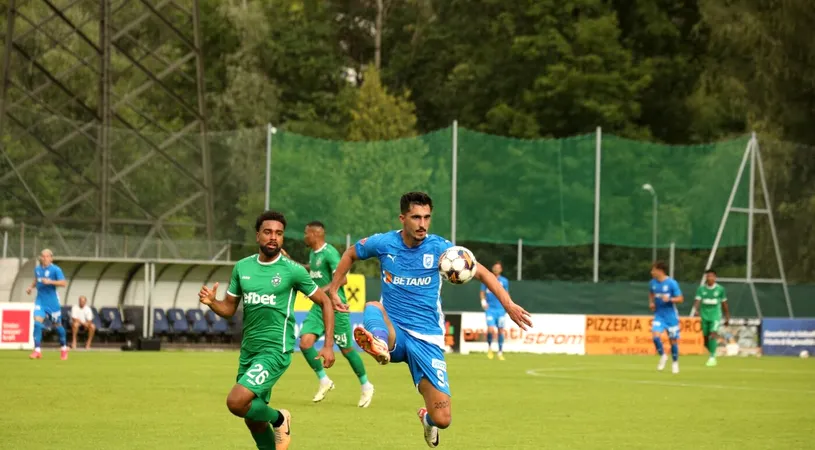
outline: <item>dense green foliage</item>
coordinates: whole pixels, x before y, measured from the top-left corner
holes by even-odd
[[[594,132],[596,127],[621,138],[672,144],[696,144],[740,138],[755,130],[759,135],[787,272],[792,280],[811,281],[815,268],[815,236],[809,230],[815,211],[815,159],[812,154],[815,89],[814,6],[806,0],[732,0],[725,5],[718,0],[444,0],[384,0],[377,26],[377,1],[254,0],[238,1],[200,0],[206,97],[213,156],[217,238],[250,243],[254,234],[246,233],[263,201],[265,122],[284,130],[275,139],[295,134],[339,141],[372,141],[424,135],[449,127],[453,120],[469,130],[522,139],[561,138]],[[394,197],[393,185],[440,186],[450,177],[448,163],[441,159],[425,164],[425,147],[399,141],[390,145],[374,144],[354,154],[340,144],[332,156],[342,162],[346,176],[337,178],[337,192],[381,186],[383,199]],[[588,279],[591,275],[591,232],[574,226],[570,236],[559,229],[546,236],[547,246],[561,238],[566,247],[529,247],[524,252],[524,278]],[[145,191],[154,216],[179,200],[165,193],[182,191],[192,181],[175,175],[170,163],[157,159],[148,169],[126,176],[127,187],[113,193],[114,215],[132,208],[127,189]],[[458,219],[476,227],[465,243],[487,258],[502,258],[514,272],[514,245],[478,243],[477,223],[505,211],[502,221],[519,221],[527,208],[559,210],[546,197],[531,205],[508,197],[505,204],[458,212]],[[53,210],[76,196],[78,174],[45,157],[37,171],[25,174],[28,185],[43,199],[42,209]],[[648,268],[649,249],[602,246],[602,279],[640,279]],[[636,194],[638,207],[647,208],[648,197],[625,186],[630,174],[613,172],[604,176],[620,182],[603,194],[605,232],[625,232],[626,222],[612,219],[631,215],[617,200]],[[273,200],[289,198],[322,176],[305,149],[284,167],[299,165],[296,171],[276,174]],[[150,132],[169,133],[181,129],[190,119],[157,93],[140,97],[138,106],[159,119],[162,128]],[[712,172],[706,183],[690,185],[676,197],[706,202],[706,193],[732,183],[712,167],[682,167],[670,174],[679,183],[691,170]],[[716,204],[706,217],[689,217],[683,208],[661,210],[669,233],[699,235],[688,223],[718,224],[722,207]],[[774,277],[774,257],[765,217],[757,219],[755,276]],[[126,134],[122,120],[141,128],[138,114],[132,112],[115,121],[117,168],[138,159],[137,142]],[[518,140],[502,149],[483,148],[484,156],[511,167],[530,167],[535,156]],[[21,220],[40,214],[26,202],[24,189],[18,186],[0,194],[0,211]],[[65,48],[50,49],[48,40],[29,39],[25,44],[31,54],[41,54],[55,73],[75,62]],[[708,254],[704,248],[681,250],[677,256],[678,276],[695,280]],[[648,168],[661,162],[655,155],[623,151],[626,140],[617,140],[616,167]],[[388,205],[353,196],[342,208],[368,211],[347,220],[372,220],[387,212]],[[490,177],[460,180],[460,191],[490,193],[490,183],[516,179],[502,171]],[[717,265],[733,276],[744,272],[744,249],[728,248]],[[72,143],[72,164],[81,169],[95,158],[95,147],[87,141]],[[32,139],[18,139],[4,149],[17,164],[38,149]],[[89,106],[97,103],[97,86],[84,82],[80,71],[68,80]],[[81,108],[50,110],[44,105],[27,112],[40,118],[58,113],[66,120],[88,120]],[[385,165],[416,166],[415,180],[391,180],[376,169]],[[119,87],[144,82],[120,60],[113,58]],[[520,193],[552,182],[552,167],[543,167],[536,177],[518,184]],[[159,42],[160,22],[147,20],[132,33],[142,39]],[[571,186],[559,202],[591,201],[591,191]],[[46,17],[46,4],[31,2],[23,6],[30,17]],[[78,20],[98,5],[96,1],[73,7],[68,15]],[[170,81],[194,100],[195,85],[177,76]],[[37,132],[57,136],[63,132],[58,120],[42,124]],[[574,165],[566,155],[561,170],[592,174],[593,167]],[[164,237],[189,238],[197,231],[176,226]],[[315,214],[333,207],[331,198],[313,198]],[[15,80],[25,80],[30,68],[14,63],[10,69]],[[168,58],[182,51],[171,41],[155,53]],[[381,36],[381,70],[373,72],[377,35]],[[69,214],[79,218],[95,212],[79,202]],[[195,211],[181,210],[166,220],[182,221],[196,217]],[[437,221],[449,224],[450,207],[440,204]],[[144,233],[144,228],[119,226],[113,231],[122,234]],[[584,219],[591,211],[579,211],[580,217],[560,216],[561,224]],[[65,45],[83,55],[72,36]],[[6,24],[7,8],[0,5],[0,24]],[[451,193],[440,188],[435,197],[446,200]],[[336,223],[335,230],[352,228],[352,224]]]

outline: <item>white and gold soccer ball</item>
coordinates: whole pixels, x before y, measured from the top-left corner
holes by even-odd
[[[475,276],[477,269],[477,262],[472,252],[467,248],[460,246],[453,246],[444,251],[439,258],[438,265],[438,270],[444,279],[453,284],[464,284],[468,282]]]
[[[810,354],[809,354],[808,350],[804,349],[805,350],[801,350],[800,354],[799,352],[799,357],[802,358],[809,358]]]

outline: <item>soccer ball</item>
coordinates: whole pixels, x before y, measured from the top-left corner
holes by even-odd
[[[809,357],[809,353],[808,350],[802,350],[799,355],[801,359],[802,358],[807,358]]]
[[[477,267],[477,262],[472,252],[467,248],[460,246],[453,246],[444,251],[440,257],[438,263],[438,270],[444,279],[453,284],[464,284],[470,281],[476,273]]]

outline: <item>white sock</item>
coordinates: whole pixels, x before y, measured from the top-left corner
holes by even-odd
[[[34,351],[38,353],[41,353],[41,348],[39,347],[35,347]]]
[[[66,345],[67,346],[63,346],[62,345],[61,350],[68,350],[68,346]]]
[[[320,383],[323,385],[329,385],[333,382],[332,381],[328,376],[326,376],[320,379]]]
[[[374,389],[374,386],[368,381],[366,381],[366,383],[361,385],[361,390],[365,392],[370,391]]]

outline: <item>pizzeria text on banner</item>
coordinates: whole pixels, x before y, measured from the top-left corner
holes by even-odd
[[[587,315],[585,324],[586,354],[591,355],[630,355],[635,354],[652,355],[656,354],[651,331],[653,316],[619,316]],[[680,318],[680,329],[679,350],[681,355],[699,355],[707,353],[701,331],[701,324],[698,318],[685,318]],[[666,333],[662,333],[662,337],[665,347],[669,345]]]
[[[526,331],[522,330],[506,316],[503,332],[505,337],[503,348],[505,352],[583,354],[585,350],[584,342],[585,320],[585,315],[547,314],[531,314],[533,327]],[[461,336],[459,346],[460,353],[465,354],[472,352],[487,352],[486,333],[487,329],[485,313],[461,313]],[[492,348],[497,349],[495,342]]]

